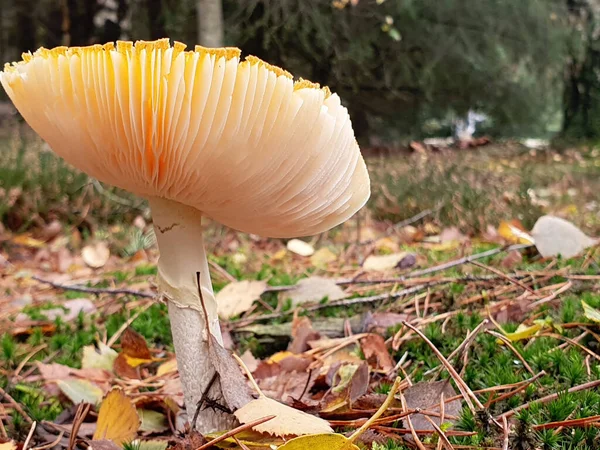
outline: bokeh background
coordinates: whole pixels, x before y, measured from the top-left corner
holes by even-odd
[[[148,40],[166,37],[194,46],[234,46],[302,77],[326,85],[339,94],[350,112],[356,134],[369,164],[373,179],[373,197],[369,205],[375,218],[398,221],[433,207],[439,225],[455,225],[470,233],[478,233],[501,220],[518,219],[528,228],[542,212],[556,213],[600,232],[595,196],[599,171],[594,144],[600,133],[600,2],[593,0],[254,0],[0,0],[0,61],[19,60],[21,52],[62,45],[86,45],[123,39]],[[4,226],[17,231],[57,218],[69,221],[91,204],[102,222],[119,221],[137,201],[106,202],[108,192],[129,199],[128,195],[93,182],[54,157],[22,123],[4,93],[0,91],[0,133],[5,151],[0,151],[0,217]]]

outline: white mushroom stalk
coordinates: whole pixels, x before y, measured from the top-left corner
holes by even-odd
[[[316,84],[303,80],[294,81],[290,73],[250,56],[240,62],[240,50],[232,48],[185,50],[185,45],[164,39],[153,42],[121,42],[85,47],[43,49],[23,55],[23,60],[6,66],[0,74],[0,82],[23,117],[60,157],[94,178],[150,199],[160,253],[159,282],[161,292],[168,302],[175,348],[190,419],[214,371],[207,350],[208,333],[197,288],[196,273],[201,273],[201,288],[212,335],[222,342],[202,236],[201,217],[209,217],[231,228],[268,237],[293,237],[315,235],[344,222],[366,203],[370,193],[368,172],[355,139],[349,115],[338,96]],[[227,417],[209,408],[202,412],[196,428],[204,432],[227,427]],[[217,381],[210,398],[219,400],[219,385]]]
[[[204,394],[215,373],[213,365],[209,357],[207,333],[210,332],[221,345],[223,343],[203,239],[202,218],[196,209],[172,201],[158,198],[151,198],[150,202],[155,232],[160,253],[158,265],[158,281],[160,289],[168,305],[173,340],[189,419],[193,418]],[[204,430],[224,429],[230,420],[226,416],[210,409],[201,409],[197,413],[199,429]],[[223,402],[218,379],[208,393],[211,400]],[[200,278],[201,300],[198,288],[198,273]],[[204,317],[204,310],[208,314],[208,319]]]

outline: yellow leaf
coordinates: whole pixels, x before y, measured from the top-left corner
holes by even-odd
[[[0,443],[0,450],[16,450],[17,448],[17,446],[15,442],[11,440],[11,441]]]
[[[158,367],[156,375],[161,376],[175,371],[178,369],[177,362],[175,358],[172,359],[167,361],[163,363]]]
[[[318,433],[332,433],[333,431],[327,422],[320,418],[313,416],[280,403],[274,400],[263,396],[248,403],[233,413],[242,424],[248,423],[267,415],[275,415],[273,419],[254,427],[253,430],[263,433],[280,436],[289,435],[302,435]]]
[[[112,349],[105,344],[99,343],[97,349],[95,345],[83,346],[83,355],[81,364],[83,369],[90,368],[97,368],[112,371],[114,362],[118,355],[116,351]]]
[[[298,437],[290,440],[278,448],[278,450],[304,450],[308,449],[315,450],[358,450],[360,449],[342,434],[316,434]]]
[[[530,326],[526,326],[521,323],[515,332],[508,333],[503,330],[503,334],[512,342],[514,342],[532,337],[534,335],[544,327],[541,324],[537,323]]]
[[[329,263],[336,261],[337,257],[328,247],[324,247],[317,250],[310,258],[311,264],[318,268],[326,268]]]
[[[93,440],[100,440],[104,439],[113,441],[116,445],[121,445],[134,439],[140,426],[140,420],[135,407],[131,401],[121,389],[115,388],[109,392],[103,401],[99,411],[96,430],[93,436]]]
[[[582,300],[581,302],[583,309],[585,317],[590,320],[597,323],[600,323],[600,311],[592,307],[584,301]]]
[[[287,254],[287,250],[285,248],[276,252],[272,257],[273,260],[280,261],[278,260],[283,260]]]
[[[143,364],[152,362],[155,360],[152,358],[148,359],[142,358],[138,358],[130,356],[126,354],[124,354],[125,359],[130,366],[134,368],[139,366]]]
[[[65,380],[56,380],[56,383],[60,389],[74,404],[83,403],[89,403],[95,405],[99,403],[102,398],[103,392],[98,386],[85,379],[67,379]]]
[[[32,248],[40,248],[44,247],[45,243],[26,234],[21,234],[11,239],[11,243]]]
[[[502,237],[509,242],[517,244],[534,244],[534,239],[530,235],[523,230],[519,222],[515,221],[508,222],[504,221],[499,224],[498,230],[498,234]]]
[[[272,355],[268,358],[267,362],[270,363],[277,363],[288,357],[293,356],[295,356],[295,354],[289,351],[281,351]]]

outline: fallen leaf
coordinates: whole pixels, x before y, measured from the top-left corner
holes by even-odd
[[[503,333],[511,342],[515,342],[520,340],[527,339],[535,335],[539,331],[544,327],[540,324],[536,323],[528,327],[527,325],[521,324],[518,327],[514,332],[506,332],[501,329]]]
[[[246,383],[246,379],[242,373],[239,365],[228,350],[223,347],[217,342],[212,333],[208,333],[209,340],[208,350],[210,359],[215,369],[219,375],[219,379],[223,396],[230,409],[238,409],[249,403],[252,399],[252,397]]]
[[[116,351],[104,344],[100,342],[97,347],[93,345],[85,346],[83,348],[83,355],[81,365],[83,369],[90,368],[94,368],[103,369],[111,371],[113,367],[114,362],[118,355]]]
[[[7,442],[0,443],[0,450],[17,450],[17,446],[15,442],[11,440]]]
[[[311,321],[308,317],[298,317],[297,315],[293,317],[292,326],[292,339],[288,347],[288,349],[291,353],[298,354],[302,353],[309,349],[308,342],[319,339],[321,335],[313,329]]]
[[[90,442],[90,446],[89,448],[93,450],[121,450],[121,448],[112,441],[108,440],[94,440]]]
[[[392,238],[388,237],[378,239],[374,242],[374,246],[378,251],[382,251],[386,252],[395,253],[399,252],[399,246]]]
[[[105,242],[99,242],[92,245],[88,245],[83,248],[81,256],[84,262],[90,267],[95,269],[103,267],[107,263],[110,256],[110,250]]]
[[[517,250],[513,250],[506,255],[500,263],[503,268],[510,269],[517,265],[521,263],[523,259],[522,254],[521,252]]]
[[[254,302],[265,292],[267,285],[265,281],[250,281],[246,280],[244,281],[232,282],[227,285],[220,291],[216,294],[215,298],[217,303],[218,315],[225,320],[238,315],[249,310]]]
[[[375,334],[370,334],[360,341],[362,350],[365,358],[374,369],[380,369],[386,372],[393,370],[395,364],[386,346],[385,341],[382,336]]]
[[[103,392],[99,387],[87,380],[81,379],[67,379],[65,380],[55,380],[56,383],[60,389],[74,404],[87,403],[94,405],[98,404],[102,400]]]
[[[119,377],[125,379],[139,380],[141,377],[139,371],[128,363],[128,357],[124,353],[120,353],[114,361],[113,366],[113,372]],[[133,361],[141,361],[137,360],[133,359]]]
[[[146,440],[142,441],[139,441],[139,445],[138,450],[164,450],[168,447],[169,443],[167,440]],[[198,447],[194,447],[192,448],[196,448]]]
[[[590,320],[597,323],[600,323],[600,311],[592,307],[587,303],[583,300],[581,300],[581,302],[584,314],[585,317]]]
[[[363,269],[369,271],[385,271],[393,269],[409,254],[406,252],[400,252],[387,255],[372,255],[366,258],[363,265]]]
[[[304,450],[308,449],[317,450],[359,450],[359,448],[346,437],[340,434],[328,433],[330,434],[313,434],[306,436],[300,436],[287,441],[287,442],[278,448],[278,450]]]
[[[534,243],[534,238],[527,233],[524,228],[520,222],[516,220],[513,220],[509,222],[505,221],[501,222],[498,228],[497,233],[503,238],[510,243],[517,244],[530,244]]]
[[[439,237],[442,244],[450,242],[457,242],[461,243],[470,240],[467,236],[460,232],[460,230],[456,227],[450,227],[442,230]]]
[[[326,269],[327,265],[337,260],[337,256],[327,247],[324,247],[317,250],[310,258],[311,264],[317,268]]]
[[[42,248],[45,246],[45,242],[34,238],[27,234],[23,234],[13,237],[10,241],[11,243],[22,246],[32,248]]]
[[[54,320],[60,317],[62,319],[67,322],[71,321],[77,318],[80,313],[89,314],[96,312],[96,307],[91,300],[84,298],[79,298],[66,301],[61,304],[62,308],[56,308],[42,311],[43,313],[49,320]]]
[[[156,376],[160,376],[159,377],[178,370],[176,358],[173,358],[161,364],[157,369]]]
[[[588,248],[597,244],[598,240],[590,237],[585,234],[578,228],[570,222],[560,218],[552,216],[541,216],[535,224],[531,233],[535,241],[535,245],[539,252],[544,257],[553,257],[561,255],[564,258],[571,258],[578,255]]]
[[[165,415],[157,411],[142,409],[138,409],[137,413],[140,419],[140,424],[139,431],[149,433],[160,433],[167,430],[169,427],[167,423],[167,419]]]
[[[104,439],[112,441],[117,445],[121,445],[134,439],[140,426],[140,420],[135,407],[132,402],[121,389],[115,388],[109,392],[102,402],[98,415],[97,426],[96,430],[93,436],[93,440],[102,440]]]
[[[296,285],[296,287],[283,294],[286,297],[291,299],[293,307],[310,302],[318,302],[327,297],[329,301],[338,300],[347,297],[342,288],[336,284],[334,280],[322,277],[314,276],[313,277],[305,278],[299,281]]]
[[[403,393],[408,409],[436,410],[440,403],[441,394],[443,393],[446,400],[456,396],[456,392],[448,381],[438,381],[436,382],[419,382],[407,388]],[[415,429],[433,430],[433,425],[421,414],[415,414],[410,417]],[[445,403],[445,414],[451,416],[459,416],[462,408],[461,399],[457,399],[450,402]],[[438,426],[441,426],[439,417],[431,417]],[[446,418],[444,422],[453,422]]]
[[[235,417],[243,424],[265,417],[266,414],[271,415],[275,415],[276,417],[262,424],[253,427],[254,430],[263,433],[280,436],[293,435],[303,435],[319,433],[333,433],[332,429],[326,421],[320,418],[305,413],[263,396],[258,399],[253,400],[241,408],[234,412]]]
[[[121,337],[121,344],[122,352],[125,356],[128,364],[133,368],[145,363],[152,362],[153,359],[147,344],[143,336],[135,331],[129,326],[123,333]]]
[[[287,242],[286,248],[291,252],[299,255],[307,257],[313,255],[315,252],[314,247],[310,244],[304,241],[297,239],[292,239]]]

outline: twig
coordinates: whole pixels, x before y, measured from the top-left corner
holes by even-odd
[[[503,432],[504,436],[503,437],[503,445],[502,449],[504,450],[508,450],[509,441],[509,437],[510,431],[508,423],[507,418],[503,416],[502,418]]]
[[[418,292],[428,287],[448,283],[445,281],[440,282],[432,282],[427,284],[423,284],[404,289],[393,293],[388,293],[366,297],[360,297],[349,299],[345,299],[324,303],[301,309],[300,312],[310,312],[331,307],[357,305],[357,304],[372,303],[407,296]],[[228,322],[232,327],[237,328],[259,320],[269,320],[283,317],[294,314],[293,310],[276,313],[263,315],[248,318],[244,318]]]
[[[67,285],[54,282],[34,275],[31,278],[41,283],[49,285],[57,289],[78,292],[94,294],[123,294],[146,298],[157,298],[157,295],[152,293],[127,289],[93,288],[77,285]]]
[[[536,376],[535,372],[527,362],[524,357],[520,354],[507,337],[500,333],[496,332],[492,330],[486,330],[486,334],[487,333],[501,340],[513,353],[521,362],[526,370],[533,376]]]
[[[1,387],[0,388],[0,399],[3,397],[7,399],[8,401],[12,406],[24,419],[27,423],[31,425],[34,421],[32,420],[18,403]]]
[[[511,283],[516,285],[529,292],[533,294],[536,294],[534,290],[528,286],[516,279],[511,278],[510,276],[497,269],[475,261],[470,261],[470,263],[478,267],[491,272],[505,279]]]
[[[484,407],[476,396],[462,379],[453,367],[432,342],[417,328],[403,320],[403,324],[416,333],[423,339],[432,350],[451,375],[462,394],[467,404],[473,413],[475,413],[474,403],[479,409],[484,409]]]
[[[204,450],[209,448],[241,432],[249,429],[266,422],[276,417],[275,415],[272,415],[261,418],[255,420],[239,426],[228,432],[195,449],[196,450]]]
[[[34,421],[31,426],[29,432],[23,445],[23,446],[22,450],[27,450],[27,449],[32,438],[37,424],[38,423]]]
[[[61,431],[60,433],[55,440],[46,444],[32,448],[31,450],[46,450],[55,447],[62,439],[64,435],[64,431]]]
[[[109,347],[113,346],[122,334],[140,315],[152,306],[152,302],[144,306],[130,317],[117,331],[108,341],[106,345]]]
[[[438,434],[440,440],[443,444],[444,447],[448,450],[454,450],[453,446],[448,439],[448,438],[444,432],[430,417],[426,416],[424,416],[426,420],[430,422],[430,423],[434,428]]]
[[[521,410],[529,408],[532,404],[545,403],[555,400],[563,392],[550,394],[544,397],[526,403],[522,405],[504,413],[499,416],[500,420],[503,417],[509,418]],[[572,393],[594,388],[600,385],[600,380],[595,380],[571,388],[566,391],[568,393]]]

